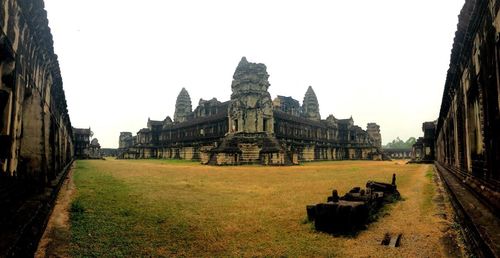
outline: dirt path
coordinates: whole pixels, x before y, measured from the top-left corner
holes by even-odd
[[[69,210],[72,197],[75,191],[75,186],[73,180],[73,168],[72,168],[61,188],[53,211],[50,218],[46,229],[39,244],[35,257],[69,257],[70,237],[71,237],[69,219]]]

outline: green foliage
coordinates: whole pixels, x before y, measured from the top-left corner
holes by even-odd
[[[403,141],[398,137],[384,146],[382,147],[390,149],[392,148],[395,149],[399,149],[410,148],[416,143],[416,139],[415,137],[411,137],[407,139],[409,140]]]

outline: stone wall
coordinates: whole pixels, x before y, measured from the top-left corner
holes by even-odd
[[[436,136],[436,121],[432,121],[430,122],[424,122],[422,125],[422,130],[424,133],[424,137],[419,137],[415,143],[412,147],[411,154],[410,153],[412,163],[433,163],[435,160],[435,154],[436,150],[435,146]],[[399,156],[393,157],[398,158]]]
[[[0,0],[0,197],[1,218],[0,223],[0,257],[32,257],[58,192],[72,161],[73,155],[72,126],[69,119],[64,91],[57,57],[54,53],[52,37],[48,24],[47,16],[42,0]]]
[[[498,213],[500,206],[500,71],[500,0],[466,0],[459,16],[459,21],[455,35],[449,68],[446,79],[439,116],[436,127],[436,166],[447,186],[460,222],[464,228],[465,240],[476,257],[492,257],[500,253],[498,230]],[[432,149],[425,148],[425,142],[421,142],[419,153],[420,157],[432,155]],[[424,133],[432,135],[433,131],[429,130]],[[430,128],[424,123],[423,129]]]
[[[305,161],[311,161],[315,160],[315,154],[314,156],[315,151],[314,150],[314,146],[307,146],[303,148],[302,147],[302,151],[303,152],[299,153],[300,160]]]
[[[380,132],[380,126],[375,123],[368,123],[367,126],[367,132],[370,137],[373,141],[375,146],[379,148],[382,148],[382,140]]]
[[[58,172],[71,161],[73,154],[72,131],[67,109],[57,57],[54,53],[52,37],[48,25],[47,17],[41,0],[28,1],[2,0],[0,14],[0,76],[1,80],[0,87],[0,136],[1,140],[0,174],[35,181],[42,185],[55,178]]]
[[[498,1],[488,0],[490,1],[466,1],[459,17],[459,22],[455,38],[443,96],[440,114],[437,124],[436,158],[442,165],[455,168],[487,181],[498,182],[500,178],[500,86],[500,56],[500,24],[499,5]]]

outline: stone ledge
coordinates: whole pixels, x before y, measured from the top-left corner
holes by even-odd
[[[14,256],[29,257],[33,256],[39,241],[44,231],[51,213],[58,194],[63,182],[65,180],[73,162],[72,160],[56,178],[45,187],[43,191],[36,194],[32,194],[23,197],[11,203],[10,207],[3,207],[6,209],[2,213],[2,229],[0,232],[0,257],[10,257]],[[26,187],[30,187],[28,184]]]
[[[466,187],[456,174],[436,162],[435,164],[438,171],[449,194],[451,201],[463,230],[467,243],[474,254],[479,257],[500,257],[500,218],[495,215],[492,210],[479,199],[476,194],[472,192],[470,188]]]

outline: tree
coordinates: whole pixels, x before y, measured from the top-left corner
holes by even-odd
[[[414,144],[416,143],[416,138],[414,137],[410,137],[405,143],[406,146],[410,146],[410,147]]]
[[[410,137],[408,140],[404,141],[397,137],[397,138],[393,140],[394,141],[388,143],[384,146],[382,147],[389,149],[406,149],[411,148],[416,141],[416,138],[414,137]]]

